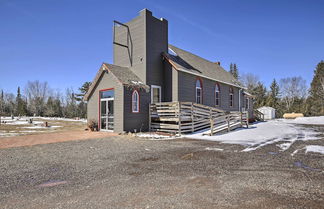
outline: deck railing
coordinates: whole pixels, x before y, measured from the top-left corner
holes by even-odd
[[[253,112],[256,120],[263,121],[264,121],[264,114],[258,110],[256,108]]]
[[[189,133],[197,131],[204,129],[210,128],[209,135],[212,135],[218,132],[225,131],[229,131],[237,127],[241,127],[245,124],[248,128],[248,112],[226,112],[217,108],[212,107],[200,104],[189,102],[163,102],[161,103],[150,104],[150,131],[156,131],[172,133],[178,134]]]

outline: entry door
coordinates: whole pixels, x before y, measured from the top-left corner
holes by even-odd
[[[152,85],[151,88],[151,102],[152,104],[161,102],[161,88],[160,86]]]
[[[112,99],[104,99],[106,100],[101,100],[101,130],[106,130],[113,131],[114,127],[114,100]]]

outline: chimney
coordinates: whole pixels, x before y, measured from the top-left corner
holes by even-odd
[[[218,61],[214,63],[218,65],[219,65],[220,67],[221,63],[222,62]]]

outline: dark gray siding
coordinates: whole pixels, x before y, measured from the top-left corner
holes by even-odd
[[[216,107],[228,111],[239,111],[239,88],[235,87],[232,87],[234,91],[234,106],[230,107],[229,95],[230,87],[228,84],[218,83],[220,87],[220,106],[215,106],[215,86],[217,82],[209,79],[204,78],[200,78],[202,82],[203,90],[203,104],[205,105]],[[198,77],[194,75],[184,72],[178,71],[178,101],[184,101],[195,102],[195,87],[196,81]],[[175,80],[173,85],[177,85],[175,83]],[[241,99],[241,104],[243,102]],[[175,71],[177,70],[172,70]]]
[[[167,20],[163,19],[158,19],[152,16],[152,13],[148,12],[146,16],[146,65],[147,69],[146,70],[146,85],[154,85],[163,86],[163,67],[162,52],[166,53],[168,50],[168,24]]]
[[[146,80],[146,56],[145,58],[146,50],[146,44],[145,42],[146,38],[145,27],[146,17],[146,13],[141,12],[139,16],[130,21],[124,24],[128,25],[130,32],[130,36],[133,47],[132,51],[126,48],[115,44],[113,45],[114,55],[114,64],[126,67],[130,67],[134,71],[136,75],[140,77],[145,84]],[[122,44],[127,45],[127,30],[123,27],[115,27],[115,41]],[[131,66],[130,58],[131,58],[132,62]]]
[[[143,131],[148,131],[149,114],[150,92],[147,92],[143,90],[137,90],[139,94],[140,98],[140,109],[139,113],[132,113],[132,97],[133,89],[130,89],[126,87],[124,87],[124,131],[130,132],[134,132],[136,128],[137,133],[138,132]]]
[[[172,100],[172,91],[173,87],[172,82],[173,77],[172,76],[172,67],[170,63],[166,62],[164,62],[164,82],[162,86],[162,88],[163,94],[162,92],[163,97],[162,101],[167,102],[171,102]]]
[[[114,64],[131,68],[136,75],[147,85],[157,85],[162,86],[163,82],[163,65],[161,56],[162,52],[167,52],[168,48],[168,20],[155,18],[150,11],[145,9],[141,11],[139,16],[124,24],[128,25],[130,32],[131,41],[133,45],[133,50],[129,52],[127,48],[114,44]],[[115,41],[122,44],[127,45],[127,30],[123,27],[115,27]],[[132,66],[131,64],[129,56],[131,53]]]
[[[114,132],[119,132],[119,133],[123,131],[123,102],[124,104],[123,96],[124,92],[123,91],[123,87],[116,79],[113,75],[106,72],[101,76],[101,77],[98,82],[89,98],[87,105],[87,115],[88,121],[93,120],[97,122],[98,122],[99,116],[99,91],[103,89],[114,88],[115,95],[114,104]]]

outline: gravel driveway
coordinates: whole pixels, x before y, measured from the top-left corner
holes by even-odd
[[[215,142],[181,139],[166,141],[153,141],[125,136],[113,136],[102,139],[98,139],[57,143],[5,149],[0,150],[0,208],[7,208],[180,208],[323,208],[324,202],[324,155],[312,153],[299,152],[292,157],[291,152],[308,144],[324,145],[324,139],[313,141],[297,141],[291,148],[284,152],[280,152],[278,147],[274,144],[266,146],[252,152],[239,152],[244,148],[239,145],[222,144]],[[210,148],[220,148],[214,150]]]

